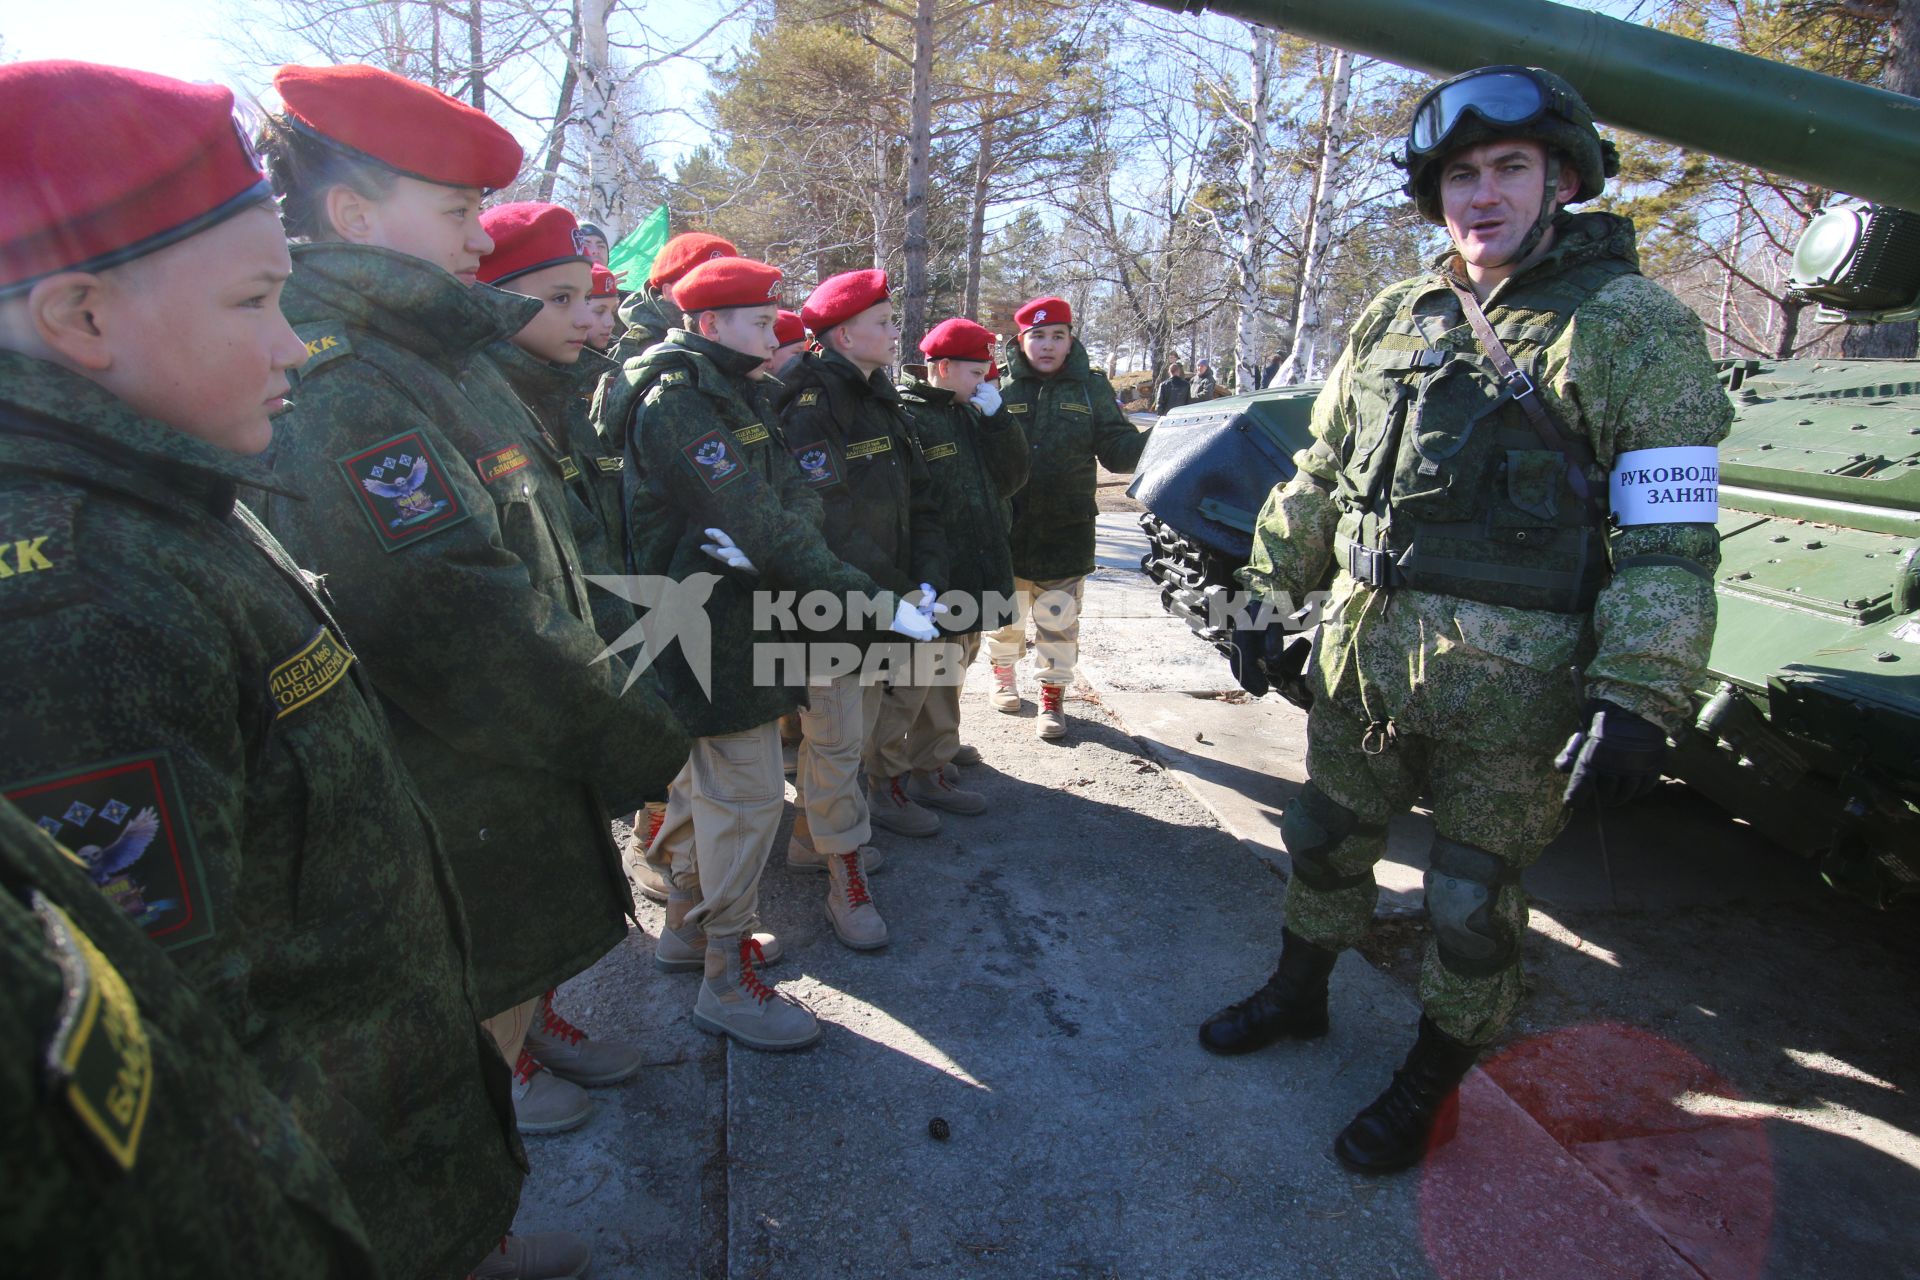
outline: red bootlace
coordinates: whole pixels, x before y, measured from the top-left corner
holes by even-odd
[[[558,1012],[553,1003],[556,991],[551,989],[544,998],[545,1011],[543,1019],[543,1025],[546,1033],[557,1038],[564,1038],[571,1044],[577,1044],[586,1037],[586,1033],[572,1024]]]
[[[1014,669],[1010,666],[1002,666],[995,664],[993,668],[994,678],[996,686],[1000,688],[1010,689],[1014,687],[1015,679]]]
[[[645,841],[649,847],[657,837],[664,823],[665,810],[649,810],[647,831]]]
[[[899,776],[895,776],[890,782],[891,795],[895,804],[902,807],[909,805],[911,800],[904,790]]]
[[[543,1069],[540,1063],[529,1052],[523,1047],[513,1072],[516,1083],[524,1085],[530,1083],[531,1079]]]
[[[1057,711],[1062,710],[1064,687],[1056,684],[1042,684],[1041,690],[1042,711]]]
[[[740,947],[741,972],[740,985],[762,1005],[774,996],[774,991],[762,981],[754,967],[756,960],[764,963],[763,945],[750,936],[741,938]]]
[[[856,907],[870,903],[871,899],[864,882],[864,878],[860,865],[858,850],[838,855],[847,869],[847,890],[849,906]]]

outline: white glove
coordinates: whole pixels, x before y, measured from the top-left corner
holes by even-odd
[[[704,532],[715,541],[701,544],[701,550],[713,558],[720,561],[729,567],[751,573],[757,573],[757,568],[746,555],[722,529],[710,528]]]
[[[938,638],[938,632],[928,618],[913,605],[902,599],[898,604],[890,629],[917,641],[932,641]]]
[[[919,585],[921,601],[917,607],[922,616],[930,621],[937,616],[951,612],[949,607],[937,599],[939,593],[928,583],[924,582]]]
[[[983,416],[991,416],[999,411],[1002,405],[1002,397],[998,388],[991,383],[983,381],[968,402],[979,409]]]

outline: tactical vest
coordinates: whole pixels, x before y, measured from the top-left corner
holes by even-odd
[[[1343,443],[1335,499],[1342,512],[1335,536],[1338,561],[1354,579],[1379,589],[1410,588],[1506,606],[1570,613],[1588,612],[1609,575],[1605,525],[1575,494],[1567,478],[1568,459],[1542,440],[1468,329],[1449,290],[1438,284],[1411,294],[1350,373],[1355,427]],[[1487,316],[1518,367],[1538,386],[1544,354],[1570,323],[1577,308],[1611,279],[1637,270],[1629,261],[1610,257],[1582,263],[1536,282],[1521,281]],[[1604,495],[1605,476],[1589,475],[1590,487]]]

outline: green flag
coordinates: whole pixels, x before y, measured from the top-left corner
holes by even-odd
[[[663,204],[611,248],[608,267],[620,281],[622,287],[629,290],[641,288],[651,270],[654,259],[669,237],[669,215],[667,206]]]

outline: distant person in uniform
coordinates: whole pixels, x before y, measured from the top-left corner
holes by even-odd
[[[591,264],[604,268],[610,263],[610,244],[606,234],[597,224],[581,221],[578,225],[579,242],[578,248]]]
[[[672,287],[688,272],[705,261],[740,255],[731,242],[706,232],[686,232],[668,239],[656,256],[645,281],[628,294],[618,310],[619,320],[623,328],[609,356],[620,364],[664,339],[670,329],[680,326],[682,315],[673,300]]]
[[[604,355],[610,351],[618,324],[617,312],[619,293],[617,278],[609,269],[596,263],[592,268],[590,290],[588,298],[592,324],[587,337],[587,346]]]

